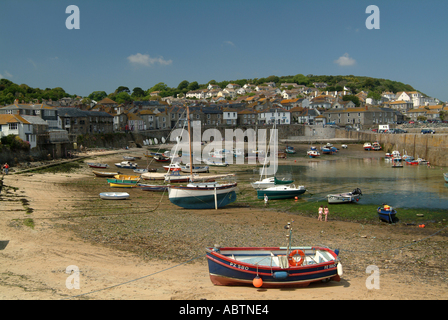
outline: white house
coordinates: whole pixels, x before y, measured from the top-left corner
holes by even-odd
[[[214,89],[219,90],[221,89],[218,85],[214,84],[209,84],[207,87],[208,90],[212,90]]]
[[[45,125],[48,129],[48,124],[39,117],[37,116],[28,116],[30,121],[19,115],[15,114],[0,114],[0,138],[11,134],[19,136],[23,141],[28,141],[30,145],[30,149],[36,147],[37,143],[37,135],[34,131],[33,125],[33,121],[41,125]]]
[[[283,99],[291,99],[295,98],[300,94],[299,90],[283,90],[281,93]]]
[[[290,124],[291,122],[291,114],[289,110],[286,110],[280,107],[276,108],[271,108],[263,110],[258,111],[258,119],[259,124],[272,124],[275,122],[278,124]]]
[[[203,90],[193,90],[195,91],[190,91],[186,93],[186,97],[189,98],[194,98],[192,97],[199,99],[204,99],[205,97],[206,92]]]
[[[238,114],[237,110],[229,108],[225,108],[223,111],[223,124],[231,125],[235,125],[237,124]]]
[[[235,84],[229,83],[226,87],[226,88],[233,89],[237,89],[241,87],[239,84]]]
[[[227,93],[228,93],[228,96],[233,99],[234,97],[235,99],[237,94],[235,90],[235,89],[230,88],[226,88],[222,90]]]

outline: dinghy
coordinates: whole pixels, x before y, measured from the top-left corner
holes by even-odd
[[[103,192],[105,193],[100,193],[100,198],[107,200],[121,200],[129,198],[129,194],[125,192]]]

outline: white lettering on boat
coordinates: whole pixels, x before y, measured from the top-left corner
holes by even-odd
[[[233,267],[244,270],[249,270],[249,267],[240,265],[230,262],[230,266]]]

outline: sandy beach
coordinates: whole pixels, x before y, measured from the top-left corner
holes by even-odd
[[[331,220],[325,224],[314,218],[261,208],[231,207],[218,210],[186,210],[173,206],[167,198],[161,199],[161,194],[130,190],[131,199],[120,203],[118,208],[107,207],[102,215],[98,213],[99,200],[97,190],[89,193],[90,183],[97,183],[89,168],[85,166],[73,173],[28,173],[4,176],[0,205],[0,241],[10,241],[0,253],[0,300],[83,299],[108,300],[246,300],[360,300],[389,299],[393,300],[422,299],[444,300],[448,298],[448,278],[447,271],[448,253],[446,232],[434,235],[439,229],[408,228],[396,225],[373,225]],[[340,282],[315,283],[305,288],[283,290],[248,287],[228,287],[214,286],[209,279],[204,247],[218,243],[224,246],[244,245],[248,246],[265,245],[277,246],[284,245],[284,225],[293,219],[298,245],[324,245],[341,248],[341,256],[344,273]],[[370,265],[378,266],[380,273],[379,289],[369,289],[366,283],[370,274],[365,272]],[[79,268],[79,289],[69,289],[66,282],[70,275],[66,271],[70,265]],[[118,162],[122,155],[111,155],[96,159],[100,161]],[[23,220],[33,219],[34,228],[24,225]],[[96,212],[93,216],[81,216],[90,212]]]

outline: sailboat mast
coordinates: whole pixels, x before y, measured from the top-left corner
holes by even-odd
[[[190,167],[190,181],[193,182],[193,174],[192,169],[193,165],[192,158],[192,151],[191,140],[190,131],[191,133],[190,126],[190,121],[191,123],[190,117],[189,108],[187,105],[187,109],[188,125],[188,133],[189,145],[189,149]]]

